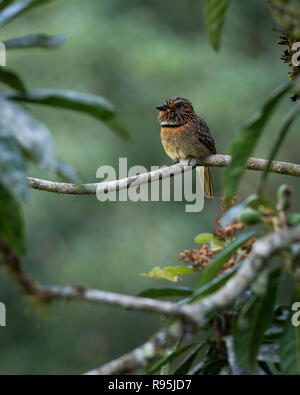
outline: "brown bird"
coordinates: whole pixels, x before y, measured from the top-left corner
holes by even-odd
[[[165,100],[163,104],[156,107],[159,111],[158,119],[161,125],[161,140],[166,153],[172,159],[177,163],[181,160],[202,159],[212,154],[217,154],[215,143],[208,126],[206,122],[195,113],[192,103],[186,99],[178,97],[172,97]],[[206,197],[214,198],[213,187],[208,167],[197,167],[200,172],[204,170],[204,193]]]

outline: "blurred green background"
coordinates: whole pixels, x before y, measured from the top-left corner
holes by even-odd
[[[113,102],[131,134],[131,141],[123,141],[98,121],[71,112],[39,107],[28,106],[37,117],[47,124],[53,134],[57,155],[74,166],[84,182],[94,182],[97,168],[102,165],[118,166],[118,157],[127,157],[129,166],[167,165],[171,163],[161,147],[156,107],[167,97],[178,95],[191,100],[198,114],[206,119],[216,140],[219,153],[227,154],[231,142],[242,123],[255,113],[269,92],[287,78],[288,69],[279,61],[283,49],[277,46],[276,33],[263,1],[233,2],[226,21],[221,51],[218,55],[211,49],[203,21],[203,0],[180,1],[100,0],[65,0],[57,1],[36,9],[2,29],[1,41],[26,34],[45,32],[50,34],[69,33],[69,39],[61,48],[51,50],[13,51],[8,53],[7,65],[21,73],[28,87],[70,89],[101,95]],[[213,231],[220,200],[207,201],[203,213],[185,214],[184,203],[126,203],[98,202],[94,196],[64,196],[34,191],[32,204],[25,208],[28,245],[28,252],[24,263],[26,270],[42,282],[63,285],[79,285],[133,295],[150,286],[166,284],[164,280],[153,280],[139,276],[157,266],[178,265],[179,252],[196,246],[193,240],[196,233]],[[145,341],[164,321],[155,315],[120,310],[81,302],[57,302],[41,312],[22,297],[12,278],[1,271],[0,284],[0,300],[7,305],[7,326],[0,329],[0,374],[81,373],[116,357]],[[286,98],[266,130],[255,155],[266,158],[291,103]],[[277,159],[299,163],[299,134],[295,124]],[[294,192],[294,206],[298,204],[299,183],[296,179],[270,175],[267,193],[272,198],[281,182],[290,183]],[[255,191],[260,174],[247,172],[239,189],[240,199]],[[222,196],[221,180],[223,169],[212,169],[217,196]],[[33,165],[28,171],[32,177],[50,178]],[[182,280],[180,286],[194,282],[191,276]]]

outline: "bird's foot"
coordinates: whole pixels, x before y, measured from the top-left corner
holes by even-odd
[[[195,158],[190,158],[189,161],[189,166],[192,166],[193,167],[197,165],[197,159]]]
[[[190,158],[186,160],[181,160],[180,163],[181,164],[185,166],[192,166],[192,167],[196,166],[197,162],[197,159],[193,158]]]
[[[179,163],[183,166],[191,166],[193,167],[197,165],[197,159],[193,158],[188,158],[190,159],[181,160]]]
[[[189,166],[189,160],[180,160],[179,163],[180,165],[185,166]]]

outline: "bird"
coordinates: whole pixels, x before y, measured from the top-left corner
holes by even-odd
[[[200,118],[195,112],[192,103],[187,99],[175,96],[165,100],[162,104],[155,108],[159,110],[158,119],[161,126],[161,141],[165,151],[168,156],[177,163],[183,160],[199,159],[203,159],[208,156],[217,153],[215,141],[211,134],[208,126],[204,119]],[[212,198],[214,197],[213,187],[210,174],[209,168],[200,166],[197,168],[201,175],[204,171],[204,193],[205,197]]]

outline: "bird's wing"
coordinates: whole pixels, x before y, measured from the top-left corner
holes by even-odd
[[[197,137],[201,143],[205,145],[209,150],[212,154],[217,154],[215,141],[211,134],[208,126],[206,122],[202,118],[198,117],[197,116],[197,120],[193,123],[193,128]]]

